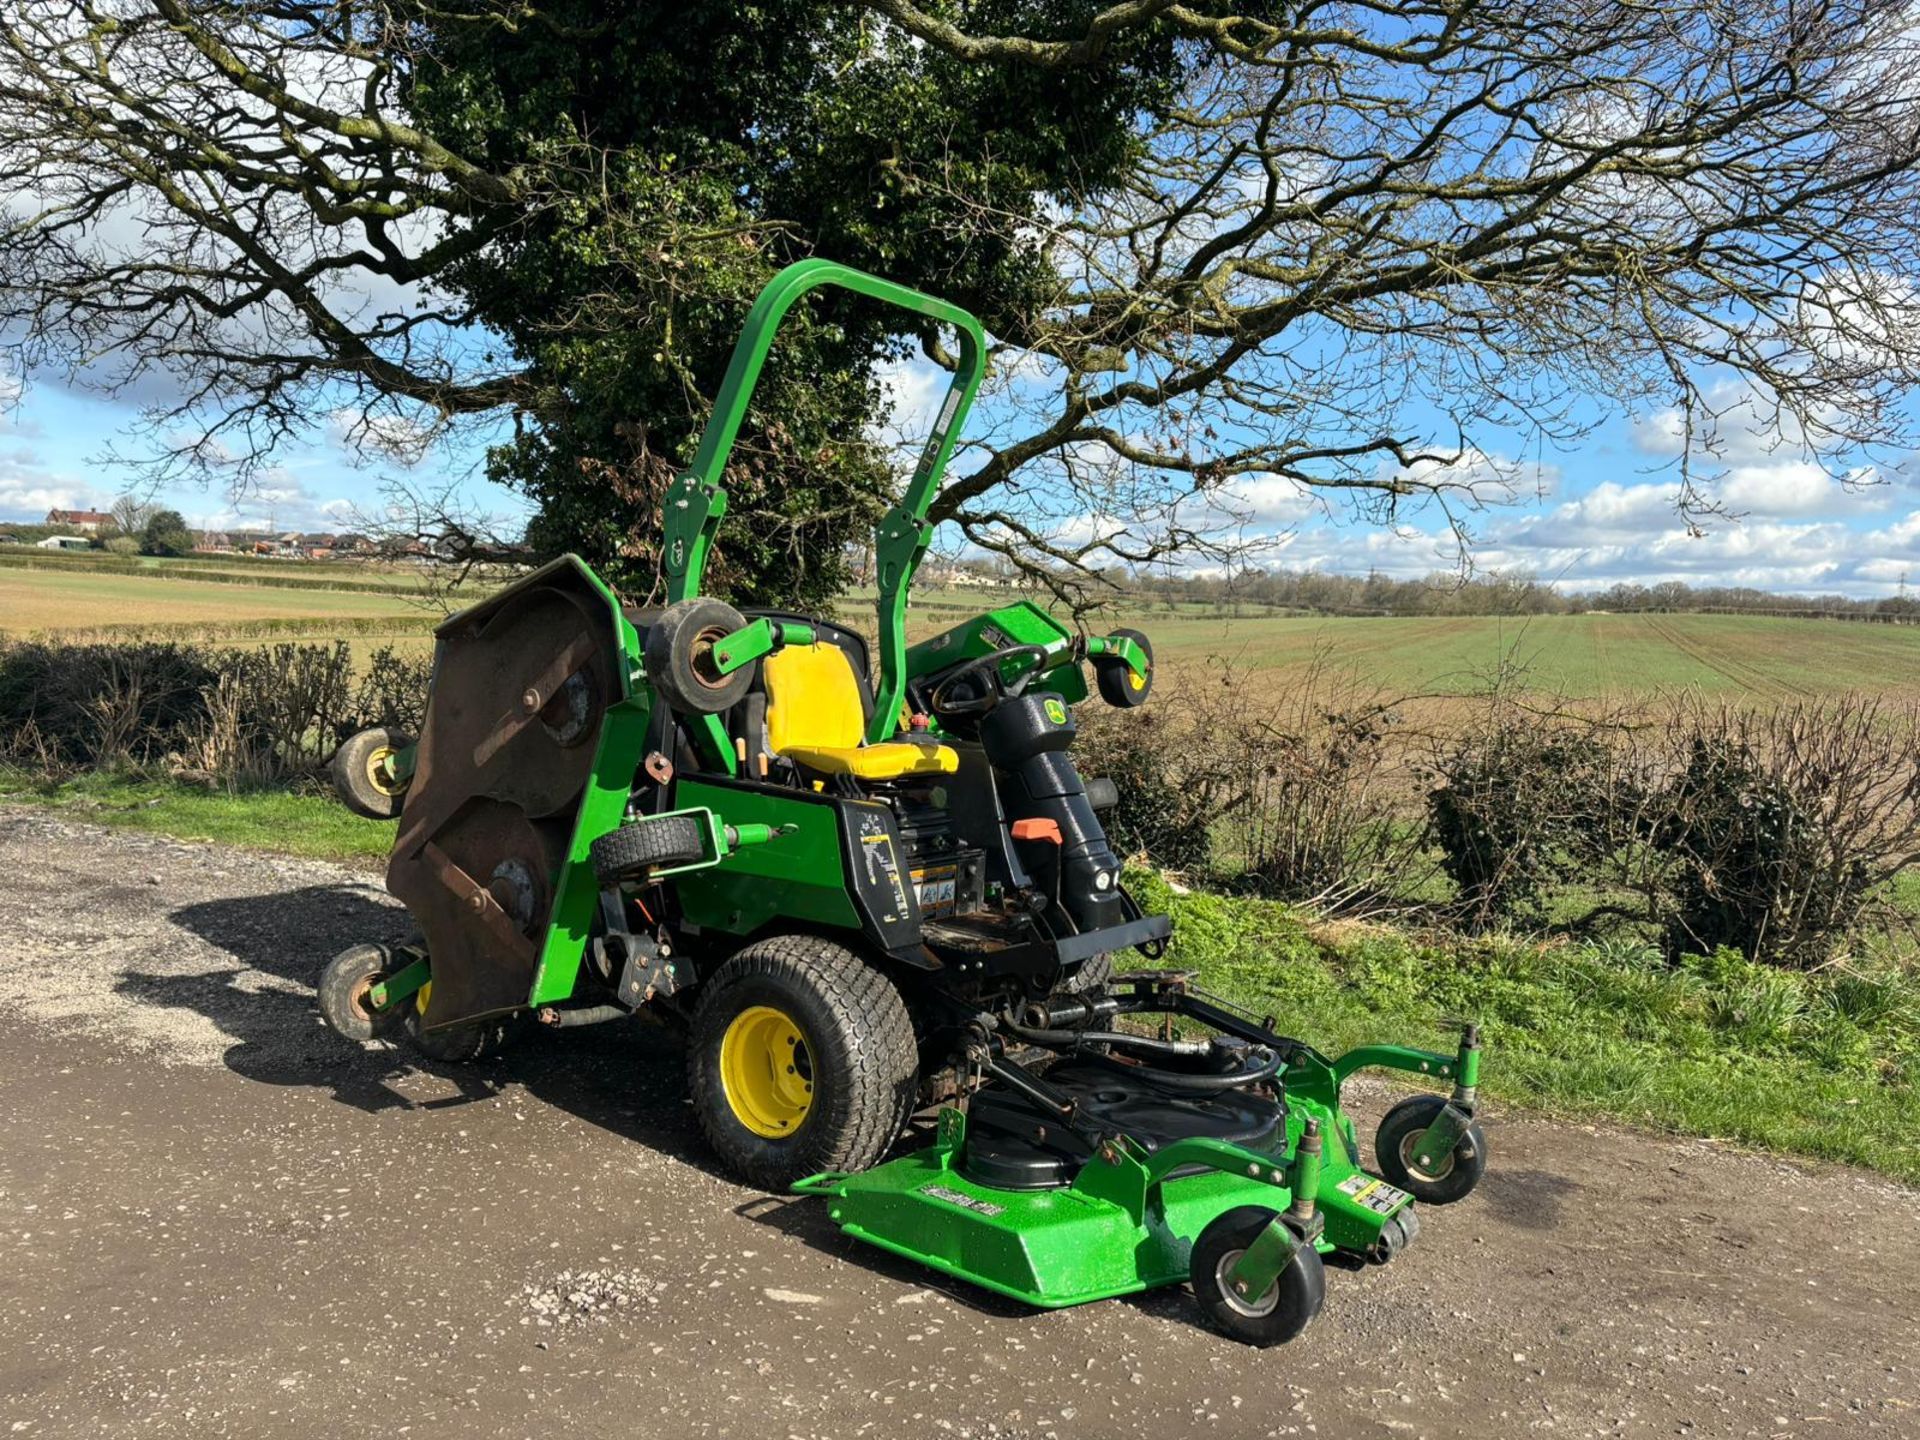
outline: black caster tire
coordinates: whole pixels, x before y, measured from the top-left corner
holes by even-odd
[[[532,1014],[526,1011],[458,1024],[428,1032],[421,1027],[431,992],[431,981],[400,1004],[394,1029],[410,1049],[426,1059],[439,1064],[460,1065],[477,1063],[494,1057],[523,1034],[532,1025]],[[397,964],[403,964],[423,951],[417,944],[401,947]]]
[[[392,952],[385,946],[377,944],[355,945],[335,956],[323,970],[316,988],[318,1005],[325,1024],[345,1038],[362,1042],[391,1035],[400,1023],[394,1013],[377,1014],[371,1009],[369,995],[372,986],[395,969]]]
[[[687,1055],[689,1088],[695,1117],[727,1169],[759,1189],[782,1192],[796,1180],[824,1171],[860,1171],[878,1162],[896,1140],[911,1114],[918,1087],[918,1051],[911,1020],[899,991],[885,975],[850,951],[820,936],[784,935],[757,942],[730,958],[701,988],[692,1019]]]
[[[401,813],[407,786],[404,782],[396,784],[384,778],[379,768],[387,758],[413,743],[408,737],[388,727],[375,727],[357,732],[340,745],[329,764],[330,778],[337,793],[347,808],[364,817],[378,820],[393,819]]]
[[[704,822],[694,814],[643,817],[622,825],[591,842],[590,853],[597,878],[606,886],[654,867],[689,863],[699,860],[704,852]]]
[[[1471,1123],[1451,1152],[1432,1173],[1416,1165],[1411,1154],[1426,1129],[1436,1121],[1447,1102],[1442,1096],[1421,1095],[1402,1100],[1389,1111],[1377,1129],[1375,1139],[1376,1163],[1383,1178],[1422,1202],[1435,1205],[1451,1204],[1465,1198],[1478,1185],[1487,1168],[1487,1147],[1478,1122]]]
[[[456,1065],[474,1064],[494,1057],[506,1048],[525,1028],[522,1018],[517,1016],[468,1022],[427,1032],[421,1029],[421,1012],[417,1005],[404,1006],[401,1027],[409,1047],[425,1058],[436,1063]]]
[[[1292,1340],[1305,1330],[1321,1310],[1325,1299],[1325,1270],[1320,1254],[1311,1243],[1302,1244],[1266,1294],[1251,1300],[1233,1293],[1226,1278],[1233,1265],[1278,1213],[1258,1206],[1241,1206],[1219,1215],[1202,1231],[1191,1252],[1190,1279],[1202,1313],[1214,1328],[1241,1342],[1264,1349]]]
[[[1120,708],[1134,708],[1145,703],[1152,691],[1154,678],[1153,649],[1150,640],[1141,632],[1128,628],[1117,628],[1112,634],[1130,639],[1144,651],[1147,662],[1145,677],[1136,676],[1123,660],[1116,658],[1102,658],[1094,662],[1097,685],[1102,697],[1109,705]]]
[[[1109,951],[1088,958],[1073,975],[1059,987],[1066,994],[1076,996],[1098,997],[1105,994],[1115,976],[1113,957]]]
[[[685,715],[718,714],[742,700],[751,685],[756,666],[749,664],[722,676],[714,668],[713,653],[715,644],[747,623],[737,610],[716,599],[698,597],[669,605],[648,628],[643,651],[648,679],[673,711]]]

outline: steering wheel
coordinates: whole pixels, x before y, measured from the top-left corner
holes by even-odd
[[[1043,661],[1049,652],[1043,645],[1026,644],[1005,647],[966,663],[951,673],[935,687],[927,702],[936,715],[949,718],[984,714],[997,706],[1002,699],[1019,697],[1041,669],[1037,666],[1008,681],[1000,675],[1000,666],[1005,662],[1027,654]],[[970,680],[979,675],[988,681],[978,697],[952,698],[951,692],[961,681]]]

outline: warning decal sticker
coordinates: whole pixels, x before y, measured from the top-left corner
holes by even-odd
[[[1413,1198],[1408,1193],[1390,1185],[1382,1180],[1359,1171],[1340,1183],[1337,1189],[1368,1210],[1384,1216],[1392,1214]]]

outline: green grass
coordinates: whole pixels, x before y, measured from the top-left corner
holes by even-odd
[[[1691,687],[1731,698],[1779,701],[1852,689],[1913,693],[1920,688],[1920,628],[1767,617],[1635,614],[1544,617],[1379,618],[1153,617],[1148,626],[1159,655],[1177,666],[1219,656],[1248,671],[1299,668],[1322,656],[1336,667],[1353,667],[1369,682],[1395,692],[1452,695],[1475,691],[1503,665],[1522,668],[1531,688],[1590,699],[1639,697]]]
[[[1178,943],[1170,962],[1199,970],[1202,984],[1260,1013],[1277,1014],[1284,1028],[1331,1053],[1377,1039],[1452,1049],[1438,1021],[1456,1015],[1481,1020],[1487,1049],[1482,1090],[1491,1096],[1563,1116],[1613,1118],[1646,1127],[1867,1167],[1910,1182],[1920,1182],[1920,973],[1889,959],[1812,976],[1767,969],[1726,953],[1674,969],[1638,944],[1568,945],[1509,939],[1424,938],[1373,926],[1312,927],[1283,904],[1198,893],[1180,895],[1152,876],[1134,876],[1143,904],[1173,913]]]
[[[330,795],[256,792],[233,795],[196,789],[165,780],[96,773],[57,783],[14,770],[0,770],[0,802],[41,806],[91,823],[154,832],[179,838],[328,859],[384,858],[392,847],[395,825],[356,817]]]
[[[1856,690],[1920,699],[1920,628],[1819,619],[1709,614],[1601,614],[1525,617],[1332,617],[1248,607],[1240,615],[1197,606],[1129,610],[1123,606],[1089,621],[1096,627],[1129,623],[1151,635],[1169,685],[1194,676],[1216,679],[1220,661],[1242,674],[1279,683],[1283,675],[1322,663],[1395,695],[1459,696],[1478,692],[1501,669],[1522,671],[1526,688],[1583,700],[1634,700],[1689,689],[1732,700],[1777,703]],[[969,616],[1015,598],[1002,592],[940,590],[915,594],[908,614],[910,639],[921,640]],[[851,595],[839,606],[842,621],[871,630],[870,601]]]
[[[219,624],[263,618],[308,617],[329,622],[347,617],[419,617],[424,613],[421,600],[379,593],[273,588],[90,570],[77,572],[0,569],[0,634],[125,624],[190,623]]]

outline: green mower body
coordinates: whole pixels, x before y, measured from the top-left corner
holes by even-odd
[[[439,627],[427,717],[418,740],[370,731],[342,745],[334,776],[350,805],[400,819],[387,879],[422,931],[417,944],[343,951],[321,981],[322,1014],[352,1039],[404,1034],[434,1060],[480,1059],[529,1021],[561,1029],[645,1014],[685,1030],[693,1110],[724,1164],[753,1185],[825,1198],[847,1234],[1039,1307],[1068,1305],[1187,1280],[1215,1325],[1256,1345],[1289,1340],[1319,1312],[1325,1252],[1389,1260],[1417,1233],[1416,1204],[1462,1199],[1486,1164],[1474,1110],[1480,1047],[1471,1025],[1453,1054],[1376,1044],[1330,1058],[1156,964],[1175,942],[1169,917],[1145,913],[1129,893],[1099,816],[1118,792],[1080,775],[1072,757],[1078,704],[1144,704],[1153,687],[1152,643],[1136,630],[1090,635],[1022,599],[906,645],[907,587],[931,540],[930,505],[985,367],[986,339],[974,317],[944,302],[823,261],[782,270],[752,308],[697,455],[664,499],[665,607],[636,610],[572,555],[537,570]],[[824,284],[958,331],[956,376],[916,469],[876,532],[875,641],[827,616],[736,610],[699,592],[726,500],[721,476],[781,316]],[[1363,1067],[1384,1067],[1449,1088],[1397,1105],[1375,1136],[1371,1170],[1341,1103],[1342,1082]],[[915,1112],[933,1117],[931,1143],[897,1155]]]

